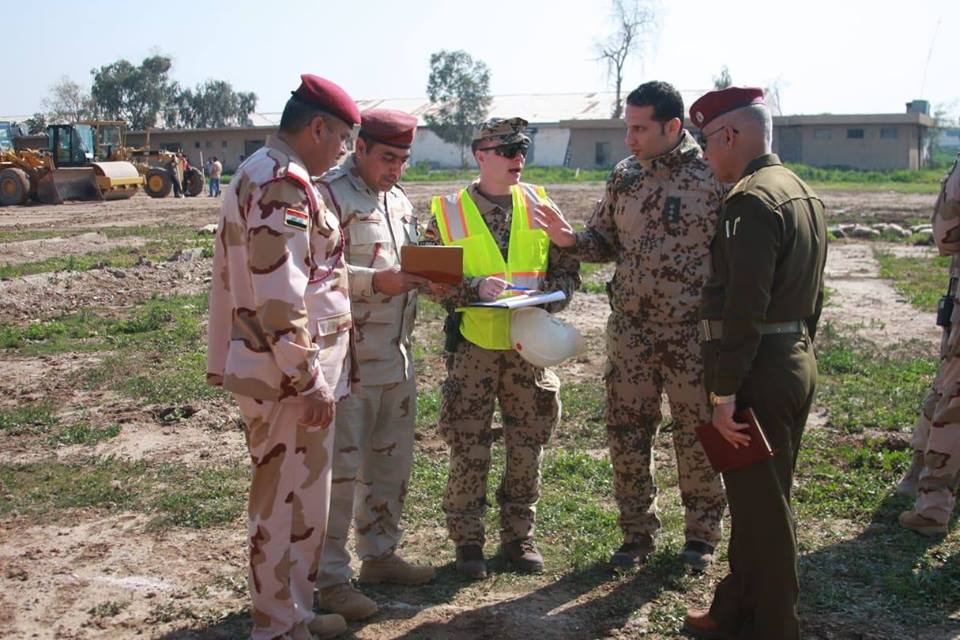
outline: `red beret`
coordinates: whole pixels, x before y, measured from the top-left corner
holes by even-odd
[[[376,142],[400,148],[407,149],[412,145],[418,121],[416,117],[401,111],[390,109],[375,108],[366,110],[361,113],[361,134]]]
[[[692,104],[690,108],[690,117],[693,124],[702,129],[711,121],[720,116],[736,109],[754,104],[764,104],[764,92],[761,88],[730,87],[725,89],[708,92]]]
[[[329,80],[310,74],[301,74],[301,85],[292,94],[297,100],[314,106],[336,116],[351,126],[360,124],[360,114],[359,109],[353,99],[338,85]]]

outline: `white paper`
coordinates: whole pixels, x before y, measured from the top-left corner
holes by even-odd
[[[535,306],[558,301],[566,300],[565,292],[558,290],[556,291],[543,293],[539,292],[527,294],[526,293],[518,295],[487,302],[481,301],[470,303],[467,307],[503,308],[508,309],[515,309],[530,306]]]

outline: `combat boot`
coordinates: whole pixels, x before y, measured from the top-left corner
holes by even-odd
[[[318,640],[324,640],[338,636],[347,630],[347,624],[343,616],[336,614],[331,614],[323,615],[317,614],[307,625],[308,630]]]
[[[901,512],[899,519],[899,523],[904,528],[909,529],[926,536],[935,536],[947,534],[947,523],[939,523],[913,510]]]
[[[653,551],[655,547],[652,536],[647,535],[643,535],[629,542],[626,541],[611,555],[610,564],[617,568],[628,568],[644,561]]]
[[[918,494],[918,487],[919,477],[924,465],[924,452],[914,450],[911,465],[895,489],[895,493],[899,495],[915,498]]]
[[[690,540],[686,542],[680,556],[682,561],[692,569],[697,572],[703,572],[714,560],[715,547],[709,544],[701,541]]]
[[[353,621],[366,619],[379,611],[376,602],[364,595],[349,583],[342,583],[320,589],[317,596],[317,606],[322,609],[341,616],[347,620]]]
[[[522,538],[506,543],[502,543],[501,547],[508,559],[514,566],[517,570],[527,573],[539,573],[543,571],[544,565],[543,559],[536,546],[532,538]]]
[[[470,579],[481,579],[487,577],[487,570],[481,545],[470,544],[456,547],[456,569],[459,574]]]
[[[395,552],[384,558],[364,560],[359,573],[358,581],[364,583],[388,583],[404,585],[421,585],[429,582],[434,579],[435,571],[431,566],[414,565],[404,560]]]

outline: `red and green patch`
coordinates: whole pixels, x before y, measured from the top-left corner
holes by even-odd
[[[288,208],[285,213],[284,220],[284,225],[296,228],[300,230],[307,230],[309,222],[309,216],[304,212],[297,210]]]

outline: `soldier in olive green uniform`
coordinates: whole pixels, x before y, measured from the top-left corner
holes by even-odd
[[[775,454],[772,459],[723,473],[731,515],[730,572],[718,585],[709,612],[689,611],[684,628],[700,637],[799,640],[797,554],[790,493],[799,446],[814,393],[817,372],[812,343],[821,311],[827,235],[822,201],[771,152],[772,122],[760,89],[732,88],[707,94],[691,106],[691,120],[702,128],[706,156],[721,182],[739,180],[726,197],[711,251],[712,277],[704,289],[701,310],[706,385],[714,405],[713,425],[735,447],[746,443],[745,426],[732,421],[735,408],[752,408]]]
[[[399,523],[412,465],[417,398],[411,342],[417,303],[417,287],[427,284],[426,279],[399,271],[401,246],[418,243],[417,220],[411,203],[397,183],[409,157],[418,119],[414,116],[389,109],[372,109],[361,112],[361,126],[355,151],[318,181],[319,191],[328,208],[336,214],[343,228],[355,337],[362,389],[337,405],[330,515],[318,582],[320,606],[351,620],[366,618],[378,611],[376,603],[352,587],[347,536],[354,521],[357,554],[363,562],[359,581],[420,584],[433,578],[433,568],[410,565],[395,552],[401,535]]]
[[[941,348],[941,362],[938,372],[923,406],[911,443],[914,450],[914,464],[901,484],[901,492],[911,492],[917,497],[914,509],[903,512],[899,518],[900,525],[926,535],[946,534],[949,519],[954,509],[960,464],[960,297],[957,284],[960,279],[960,155],[957,160],[944,182],[933,213],[934,238],[941,254],[951,256],[949,296],[953,311],[937,321],[945,328]]]

